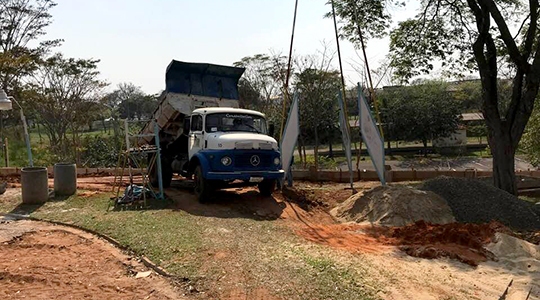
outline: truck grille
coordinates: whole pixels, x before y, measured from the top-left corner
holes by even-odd
[[[254,169],[263,168],[267,168],[271,167],[272,163],[272,158],[270,154],[258,153],[247,153],[243,154],[238,154],[234,156],[235,162],[235,167],[239,168]],[[258,156],[258,165],[257,163],[257,159],[253,157]]]

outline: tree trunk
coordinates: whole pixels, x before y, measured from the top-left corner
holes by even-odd
[[[424,157],[427,157],[428,151],[427,139],[423,139],[422,141],[424,149]]]
[[[299,160],[300,165],[303,165],[302,149],[302,147],[301,143],[298,143],[297,146],[297,150],[299,155],[300,161]]]
[[[109,131],[108,131],[106,126],[104,117],[102,115],[101,120],[103,132],[109,133]]]
[[[517,184],[515,178],[515,150],[512,146],[509,134],[502,133],[498,133],[496,137],[494,133],[488,140],[492,154],[493,160],[493,178],[495,186],[508,192],[515,195],[517,194]]]
[[[329,145],[329,158],[333,158],[334,157],[333,152],[332,142],[330,140]]]

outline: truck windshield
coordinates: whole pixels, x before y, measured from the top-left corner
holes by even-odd
[[[264,118],[260,116],[247,114],[227,113],[218,113],[214,114],[210,114],[206,116],[206,132],[226,132],[233,131],[252,132],[264,134],[267,134],[266,122]]]

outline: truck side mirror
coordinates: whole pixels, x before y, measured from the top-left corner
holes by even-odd
[[[275,125],[272,123],[270,123],[269,126],[269,136],[274,136],[275,130]]]
[[[187,135],[188,133],[189,135],[190,129],[190,119],[191,118],[187,117],[184,119],[183,128],[183,134]]]

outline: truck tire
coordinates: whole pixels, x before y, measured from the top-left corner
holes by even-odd
[[[276,187],[276,180],[274,179],[266,179],[264,180],[258,184],[258,188],[261,195],[266,196],[271,196]]]
[[[204,203],[208,201],[209,200],[209,196],[211,193],[211,188],[208,181],[203,176],[202,170],[201,166],[197,166],[194,171],[194,192],[197,198],[197,199],[200,203]]]
[[[163,157],[162,158],[162,173],[163,187],[166,188],[170,187],[173,175],[172,167],[171,166],[169,160]],[[151,184],[154,188],[158,188],[159,187],[157,167],[155,162],[154,165],[148,170],[150,182]],[[152,161],[154,154],[150,155],[149,154],[149,158],[148,162],[150,163]]]

